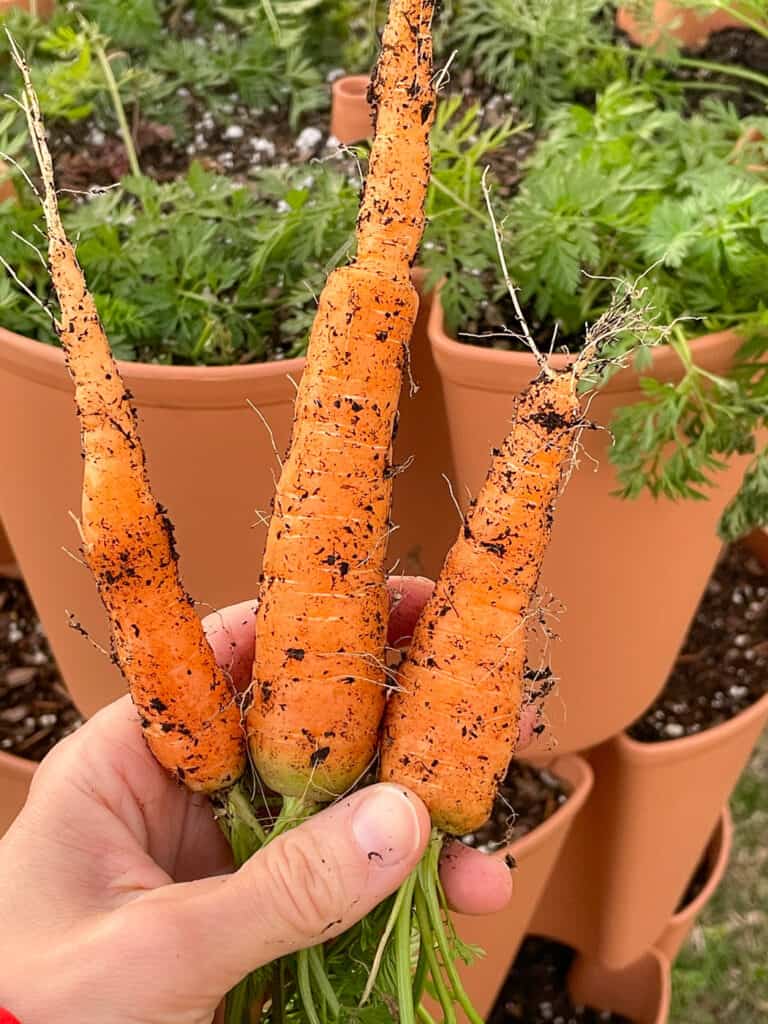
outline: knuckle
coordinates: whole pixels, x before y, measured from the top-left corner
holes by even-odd
[[[333,924],[343,919],[347,902],[345,880],[331,851],[322,847],[308,831],[298,830],[288,834],[270,849],[266,867],[266,884],[272,910],[279,923],[288,934],[308,943],[315,941]]]

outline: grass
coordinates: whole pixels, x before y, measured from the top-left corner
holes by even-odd
[[[698,923],[674,970],[672,1024],[764,1024],[768,1018],[768,735],[766,731],[731,801],[736,829],[735,844],[726,878]]]

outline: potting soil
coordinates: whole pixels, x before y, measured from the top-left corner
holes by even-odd
[[[675,76],[681,81],[694,81],[700,84],[711,83],[711,89],[687,89],[686,96],[690,109],[696,109],[706,97],[713,97],[734,106],[740,117],[765,116],[767,97],[758,84],[729,75],[713,72],[708,69],[682,68],[676,69]],[[705,48],[694,53],[685,53],[688,58],[713,64],[733,65],[768,75],[768,39],[749,29],[730,28],[713,34]]]
[[[768,692],[768,570],[753,554],[735,544],[726,551],[709,582],[678,660],[660,697],[628,731],[634,739],[644,742],[668,741],[692,735],[727,721],[746,709]]]
[[[493,852],[521,838],[546,821],[568,799],[569,789],[560,779],[546,771],[513,761],[498,792],[491,818],[483,827],[462,839],[465,844],[486,852]]]
[[[21,581],[0,576],[0,751],[39,761],[55,744],[82,724],[82,719],[72,702],[60,676],[49,646],[26,589]]]
[[[575,955],[570,948],[547,940],[533,937],[526,940],[519,951],[501,994],[488,1019],[488,1024],[514,1024],[519,1021],[528,1024],[632,1024],[628,1019],[610,1012],[575,1005],[567,991],[567,976]]]

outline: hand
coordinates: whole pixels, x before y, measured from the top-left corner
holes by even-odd
[[[285,954],[333,937],[347,929],[398,887],[418,861],[430,835],[427,811],[414,796],[392,785],[375,786],[346,798],[268,846],[237,873],[206,799],[179,787],[153,760],[128,697],[101,711],[77,733],[60,743],[38,768],[26,807],[0,844],[0,1004],[29,1024],[209,1024],[223,995],[248,972]],[[499,910],[511,895],[511,877],[503,864],[452,843],[442,871],[446,890],[456,910],[473,913]],[[249,602],[212,615],[205,621],[214,650],[241,687],[248,685],[253,654],[253,605]],[[431,588],[427,580],[397,580],[391,588],[402,595],[393,608],[389,642],[405,641]],[[368,858],[374,848],[382,857]]]

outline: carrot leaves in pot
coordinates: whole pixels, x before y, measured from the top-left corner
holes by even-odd
[[[327,164],[278,172],[262,171],[251,186],[206,172],[196,163],[183,179],[162,185],[143,177],[124,179],[121,190],[107,192],[80,204],[69,203],[65,213],[66,228],[79,238],[78,251],[118,358],[183,365],[222,365],[269,360],[302,352],[315,309],[315,298],[329,269],[345,260],[353,231],[358,199],[357,187]],[[38,212],[31,203],[3,208],[3,234],[9,241],[5,257],[25,284],[45,302],[49,293],[46,276],[33,250],[11,234],[33,242]],[[55,343],[50,318],[20,289],[5,281],[0,287],[4,327]]]

